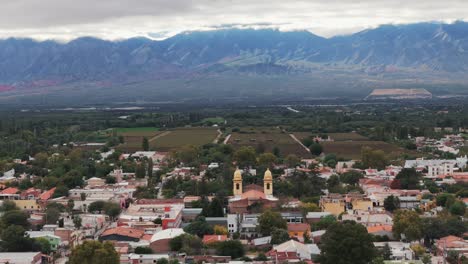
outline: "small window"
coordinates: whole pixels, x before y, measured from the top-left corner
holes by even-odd
[[[270,190],[270,183],[267,183],[267,190]]]
[[[238,183],[236,183],[236,190],[239,190],[240,188],[240,184]]]

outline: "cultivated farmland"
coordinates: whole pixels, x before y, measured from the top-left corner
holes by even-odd
[[[311,156],[309,152],[304,149],[299,143],[293,140],[287,132],[282,132],[281,129],[273,127],[261,127],[255,128],[249,127],[239,128],[239,131],[232,132],[228,144],[230,144],[236,149],[237,149],[243,146],[251,146],[257,149],[262,149],[266,152],[273,152],[274,146],[278,147],[280,151],[280,155],[285,156],[292,154],[306,158]]]
[[[366,141],[370,140],[366,137],[354,132],[351,132],[347,133],[324,133],[323,135],[329,136],[332,140],[337,141]],[[301,140],[311,137],[317,136],[317,134],[316,133],[302,132],[294,132],[294,134],[297,138]]]
[[[132,152],[142,150],[142,146],[143,138],[147,137],[149,141],[158,135],[164,133],[164,131],[158,131],[158,129],[153,127],[138,127],[136,128],[118,128],[114,129],[114,133],[124,138],[124,143],[119,145],[117,148],[122,151],[128,152]]]
[[[150,140],[150,148],[159,151],[170,151],[181,147],[187,145],[191,145],[200,146],[206,144],[211,143],[217,138],[218,132],[216,128],[192,127],[194,128],[179,128],[171,130],[165,131],[161,134]]]

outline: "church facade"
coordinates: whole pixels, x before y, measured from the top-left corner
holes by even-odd
[[[237,169],[234,174],[233,181],[233,192],[234,196],[229,201],[229,213],[239,214],[250,213],[253,207],[260,207],[263,209],[267,208],[271,208],[277,205],[278,199],[273,196],[273,179],[271,171],[269,169],[265,172],[263,182],[263,187],[255,184],[251,184],[244,187],[242,177],[241,171]]]

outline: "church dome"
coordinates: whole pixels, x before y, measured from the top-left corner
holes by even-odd
[[[265,171],[264,176],[264,180],[272,180],[273,178],[272,179],[272,174],[270,170],[269,169],[269,168]]]
[[[242,178],[241,171],[239,169],[235,169],[237,170],[234,172],[234,180],[242,180]]]

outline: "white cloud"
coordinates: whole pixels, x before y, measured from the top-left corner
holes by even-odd
[[[306,29],[323,36],[349,33],[382,24],[395,23],[411,23],[427,21],[439,21],[448,22],[468,19],[468,1],[462,0],[326,0],[168,0],[0,0],[0,37],[30,37],[38,39],[48,39],[67,40],[82,36],[92,36],[108,39],[119,39],[137,36],[148,36],[152,33],[171,35],[181,31],[210,29],[228,24],[241,25],[257,25],[261,27],[273,27],[286,30]]]

